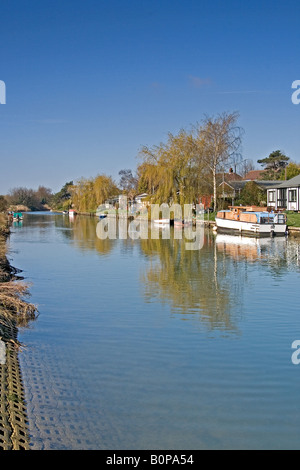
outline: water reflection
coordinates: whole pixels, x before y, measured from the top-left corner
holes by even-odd
[[[242,283],[232,285],[232,270],[238,268],[230,263],[222,263],[222,259],[218,259],[213,236],[208,232],[205,237],[203,249],[198,251],[187,251],[183,240],[153,240],[141,241],[141,251],[149,260],[149,266],[141,276],[141,280],[144,286],[144,293],[146,301],[151,302],[156,299],[170,304],[173,312],[180,313],[186,318],[193,316],[202,320],[212,329],[217,328],[224,330],[237,331],[237,319],[232,314],[232,307],[236,299],[241,295]],[[212,259],[212,250],[214,254]]]
[[[196,315],[212,328],[234,331],[238,330],[238,321],[243,310],[243,292],[246,288],[248,282],[248,271],[249,263],[260,263],[261,269],[269,271],[278,276],[288,269],[294,269],[300,266],[300,243],[296,240],[288,240],[284,238],[262,239],[223,235],[214,235],[208,232],[205,237],[204,248],[198,252],[190,252],[185,250],[182,241],[176,240],[155,240],[141,241],[141,252],[150,260],[149,267],[140,278],[144,286],[145,298],[148,302],[158,299],[162,302],[169,302],[173,311],[182,314],[185,318]]]
[[[225,331],[238,332],[238,326],[243,310],[243,293],[247,285],[249,264],[259,263],[263,269],[270,271],[277,275],[288,269],[294,269],[300,266],[300,244],[298,240],[291,240],[284,238],[268,238],[262,239],[216,234],[206,231],[202,250],[187,251],[184,236],[180,239],[177,232],[182,229],[172,227],[168,229],[170,233],[170,239],[166,239],[163,230],[159,230],[159,239],[151,239],[151,225],[134,227],[125,219],[121,219],[111,226],[115,232],[115,237],[101,239],[97,233],[98,219],[91,217],[77,217],[73,219],[54,215],[56,229],[61,229],[64,236],[72,240],[80,250],[95,250],[102,255],[108,255],[117,245],[121,253],[133,251],[134,247],[138,247],[139,254],[147,261],[140,277],[144,299],[148,303],[157,301],[170,305],[172,313],[180,314],[185,319],[198,318],[210,329]]]
[[[96,231],[98,220],[94,217],[79,216],[73,217],[59,215],[54,217],[54,221],[56,229],[61,229],[63,236],[73,241],[78,248],[83,251],[91,251],[95,250],[102,255],[107,255],[114,249],[114,240],[104,239],[97,238]]]
[[[253,238],[238,236],[234,236],[217,234],[216,239],[216,243],[218,252],[225,254],[235,260],[240,261],[244,260],[251,263],[259,262],[263,265],[267,265],[272,271],[280,270],[294,269],[300,266],[300,240],[282,237],[268,238]]]
[[[106,449],[181,448],[298,448],[299,408],[295,392],[299,387],[299,375],[291,361],[290,345],[297,337],[299,294],[299,242],[289,239],[247,240],[231,237],[221,238],[207,230],[203,248],[198,251],[186,251],[185,240],[176,239],[172,227],[170,239],[145,239],[125,237],[127,229],[126,223],[118,229],[124,238],[100,240],[96,234],[98,219],[78,216],[71,222],[67,216],[53,215],[42,221],[39,217],[24,221],[23,229],[15,232],[15,247],[19,247],[23,267],[34,276],[35,298],[42,303],[42,312],[35,328],[24,333],[23,340],[28,347],[23,356],[32,436],[35,448],[59,449],[68,448]]]

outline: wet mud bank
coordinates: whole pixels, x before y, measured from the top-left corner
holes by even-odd
[[[22,347],[18,340],[18,331],[19,327],[25,327],[28,323],[36,318],[37,312],[37,308],[33,305],[27,302],[24,298],[29,295],[28,286],[23,282],[23,278],[19,275],[20,271],[12,266],[9,261],[7,255],[7,240],[10,234],[10,219],[3,214],[0,214],[0,450],[30,450],[30,441],[27,424],[27,420],[25,396],[19,360],[19,354],[21,353]]]

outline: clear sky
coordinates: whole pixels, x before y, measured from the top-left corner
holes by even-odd
[[[0,194],[6,194],[12,187],[25,186],[36,189],[41,184],[56,192],[68,181],[105,173],[117,179],[119,170],[125,168],[136,169],[138,152],[142,145],[154,145],[166,140],[167,132],[175,133],[201,121],[205,115],[236,111],[240,113],[239,124],[244,128],[243,157],[255,161],[278,149],[284,151],[292,160],[300,162],[300,105],[291,104],[292,82],[300,79],[299,47],[300,43],[300,0],[271,1],[263,0],[83,0],[0,0],[0,36],[1,52],[0,79],[6,83],[6,104],[0,106],[1,143],[0,152]]]

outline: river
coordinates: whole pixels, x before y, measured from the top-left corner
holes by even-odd
[[[66,215],[51,213],[27,213],[22,223],[15,224],[9,243],[11,263],[22,270],[25,280],[30,283],[31,301],[39,306],[38,319],[19,331],[19,340],[27,346],[19,355],[26,396],[31,448],[37,449],[136,449],[300,449],[300,408],[298,394],[300,386],[300,366],[292,360],[292,343],[300,338],[300,240],[280,238],[261,240],[216,235],[210,231],[205,232],[203,248],[197,251],[187,251],[182,240],[176,240],[172,230],[170,239],[128,239],[102,240],[97,237],[98,219],[82,216],[71,219]]]

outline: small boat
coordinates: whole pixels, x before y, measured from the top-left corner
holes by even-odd
[[[73,209],[71,209],[68,211],[69,215],[69,216],[74,217],[72,216],[76,215],[76,211]]]
[[[268,212],[266,208],[262,208],[255,206],[230,206],[228,210],[219,211],[215,219],[216,223],[217,231],[228,232],[247,235],[248,234],[259,236],[273,236],[277,235],[285,236],[287,233],[287,226],[286,215],[282,213]]]
[[[191,220],[187,220],[175,219],[174,222],[174,226],[181,227],[186,226],[190,226],[192,225],[192,221]]]
[[[165,225],[170,224],[170,219],[165,218],[163,219],[154,219],[154,223],[156,224]]]
[[[13,213],[13,219],[14,221],[18,221],[23,220],[23,214],[20,212],[17,212]]]

